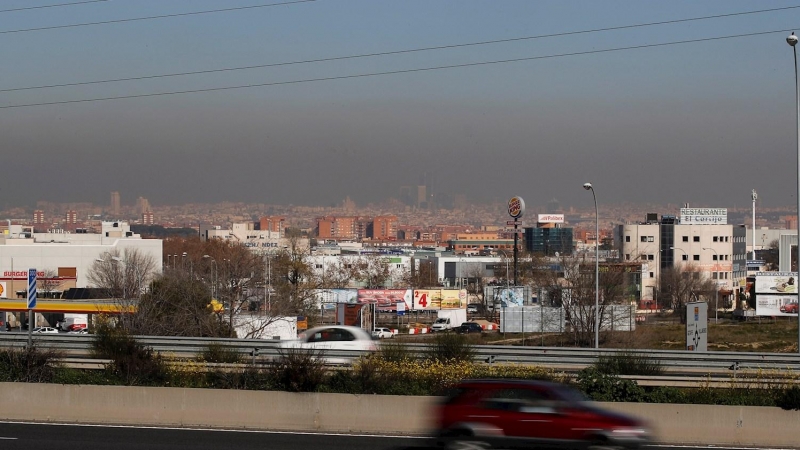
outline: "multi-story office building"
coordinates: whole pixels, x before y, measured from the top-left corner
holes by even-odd
[[[535,254],[547,256],[566,255],[571,255],[573,250],[573,228],[563,228],[549,227],[547,228],[525,228],[524,233],[525,249]]]
[[[680,217],[666,215],[648,214],[644,222],[618,226],[615,238],[622,262],[644,261],[647,265],[643,266],[642,283],[642,297],[645,301],[654,299],[658,281],[665,270],[679,267],[698,271],[717,284],[720,295],[735,295],[743,288],[746,278],[746,230],[744,225],[735,225],[727,224],[727,211],[723,209],[709,209],[683,208]]]

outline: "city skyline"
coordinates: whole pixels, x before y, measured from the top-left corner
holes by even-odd
[[[517,194],[534,206],[556,198],[564,205],[585,209],[593,204],[581,185],[592,182],[600,205],[643,204],[745,207],[754,188],[765,208],[795,204],[796,156],[793,58],[785,38],[798,22],[800,7],[787,1],[673,2],[661,4],[630,1],[589,2],[521,1],[296,2],[276,6],[240,1],[147,2],[106,2],[0,13],[0,30],[13,37],[0,51],[7,67],[0,89],[5,177],[0,189],[0,210],[35,206],[37,201],[107,204],[110,191],[119,191],[126,206],[141,197],[156,205],[232,202],[332,206],[348,198],[361,206],[398,198],[402,186],[426,185],[435,200],[462,197],[475,204],[503,202]],[[10,1],[8,6],[28,6],[28,2]]]

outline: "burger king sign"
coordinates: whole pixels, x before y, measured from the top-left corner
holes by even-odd
[[[510,199],[508,203],[508,210],[509,214],[513,219],[517,220],[523,217],[525,210],[525,204],[523,199],[519,196],[515,196]]]

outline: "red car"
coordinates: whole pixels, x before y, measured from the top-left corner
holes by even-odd
[[[587,400],[579,391],[557,383],[522,380],[473,380],[460,383],[438,408],[436,415],[437,421],[436,444],[450,450],[463,449],[523,447],[528,448],[542,447],[582,449],[595,448],[623,448],[634,449],[650,442],[651,438],[650,432],[643,422],[635,418],[601,409]]]
[[[780,311],[784,313],[798,313],[798,303],[794,302],[790,303],[788,303],[780,307]]]

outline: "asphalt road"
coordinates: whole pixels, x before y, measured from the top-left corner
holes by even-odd
[[[0,427],[0,450],[60,449],[101,450],[176,450],[181,449],[212,450],[232,449],[241,450],[257,449],[262,450],[399,450],[414,447],[419,450],[427,444],[428,440],[417,438],[284,433],[151,428],[142,428],[15,423],[1,422]]]
[[[272,432],[193,429],[116,427],[0,422],[0,450],[60,449],[103,450],[172,450],[185,449],[208,450],[215,449],[258,450],[433,450],[428,439],[391,436],[377,436]],[[735,447],[709,446],[667,446],[658,445],[646,447],[650,449],[702,450],[742,450]]]

